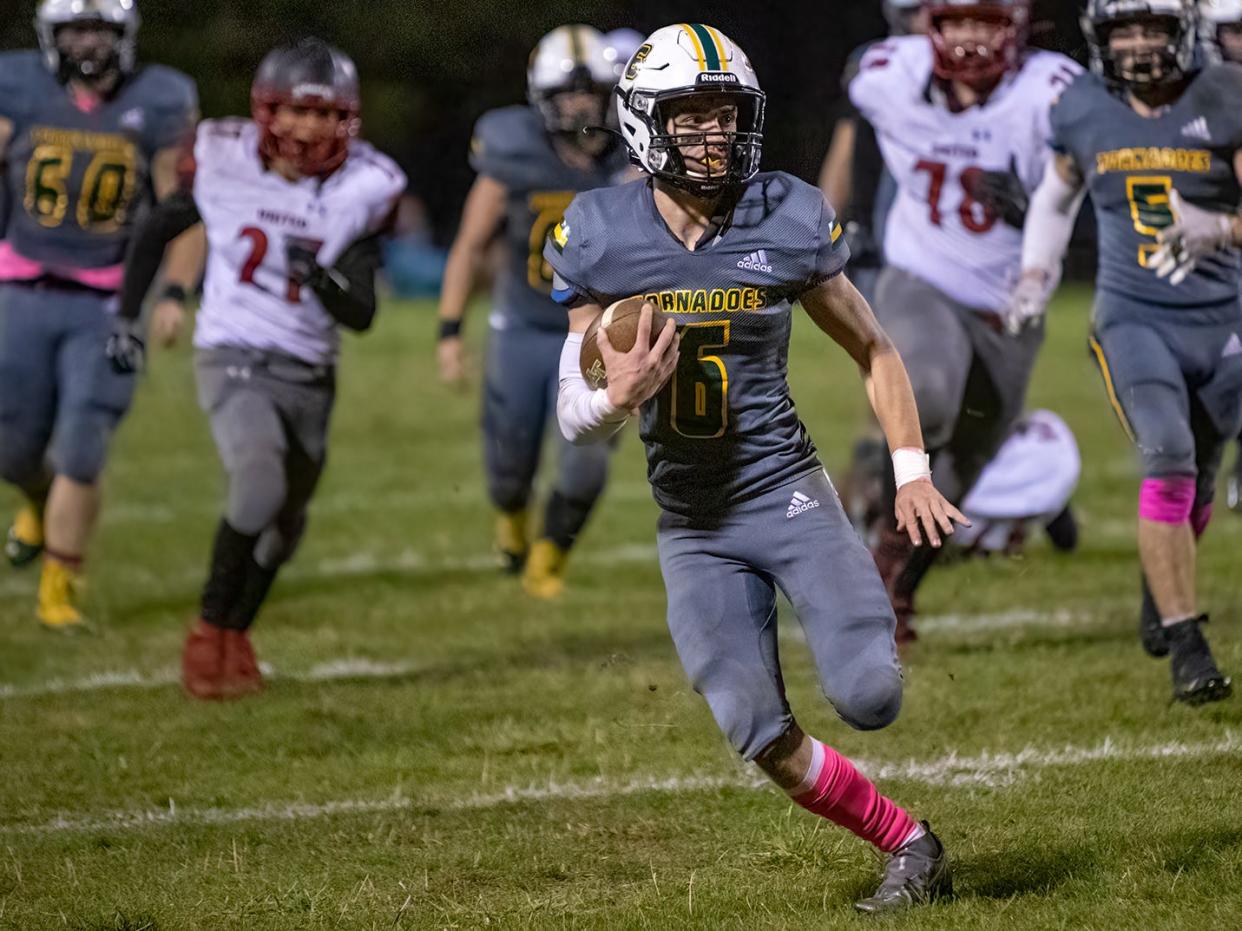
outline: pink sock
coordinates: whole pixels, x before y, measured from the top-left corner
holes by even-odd
[[[859,773],[849,760],[830,747],[812,738],[813,751],[812,762],[802,783],[788,792],[798,805],[849,830],[886,853],[892,853],[921,831],[920,825],[904,810],[878,792],[876,786]]]

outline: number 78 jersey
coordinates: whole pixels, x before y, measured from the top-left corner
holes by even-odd
[[[885,262],[914,274],[966,306],[996,311],[1006,300],[1020,273],[1021,231],[1011,227],[972,195],[983,171],[1015,172],[1028,194],[1037,186],[1051,157],[1049,115],[1051,104],[1082,69],[1071,60],[1058,54],[1039,51],[1028,54],[1019,72],[1006,77],[984,104],[953,113],[932,86],[932,47],[926,36],[893,37],[869,48],[849,89],[852,102],[874,128],[887,166],[899,189],[888,218],[884,241]]]
[[[393,161],[364,142],[354,140],[345,163],[326,179],[310,178],[290,181],[265,166],[259,154],[259,129],[251,120],[227,119],[201,122],[195,139],[193,197],[208,234],[209,252],[202,305],[197,317],[194,344],[200,348],[234,346],[289,355],[315,365],[333,363],[340,343],[336,324],[313,292],[288,278],[287,248],[295,242],[313,250],[321,267],[330,268],[350,245],[380,230],[406,186],[406,177]]]

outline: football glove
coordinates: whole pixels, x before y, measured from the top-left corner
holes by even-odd
[[[1006,331],[1013,336],[1019,336],[1024,329],[1043,316],[1050,296],[1056,285],[1056,277],[1044,270],[1036,269],[1027,269],[1023,274],[1000,313]]]
[[[286,245],[286,251],[287,271],[289,279],[302,286],[314,288],[324,274],[324,270],[317,262],[317,249],[300,240],[290,238]]]
[[[983,204],[1007,225],[1019,230],[1023,228],[1029,204],[1029,196],[1017,170],[1016,159],[1012,157],[1008,171],[981,171],[976,174],[967,174],[974,180],[969,185],[971,196]]]
[[[113,324],[113,330],[106,344],[105,353],[114,371],[119,374],[134,374],[142,371],[145,365],[145,346],[139,321],[117,317]]]
[[[1205,210],[1184,201],[1176,189],[1169,189],[1169,203],[1175,222],[1157,232],[1157,241],[1161,246],[1148,258],[1148,267],[1155,269],[1157,276],[1176,286],[1188,276],[1200,259],[1226,248],[1232,244],[1234,215]]]

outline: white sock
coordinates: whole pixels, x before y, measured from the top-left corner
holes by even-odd
[[[1161,624],[1162,628],[1167,628],[1186,621],[1191,621],[1196,619],[1197,615],[1192,614],[1190,615],[1178,616],[1170,618],[1161,618]]]

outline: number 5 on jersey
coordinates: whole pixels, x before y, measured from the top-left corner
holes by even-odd
[[[1175,222],[1169,200],[1173,182],[1171,176],[1135,176],[1126,178],[1126,190],[1135,230],[1142,236],[1156,237],[1160,230]],[[1148,269],[1148,259],[1159,247],[1157,242],[1139,244],[1138,252],[1138,265]]]

